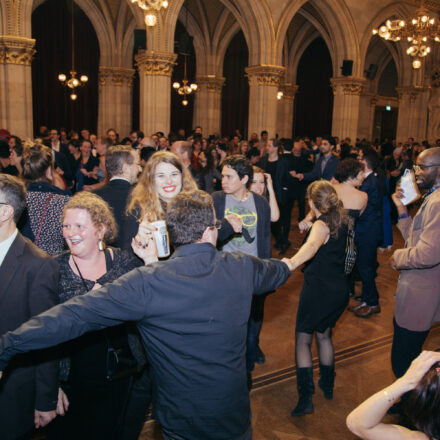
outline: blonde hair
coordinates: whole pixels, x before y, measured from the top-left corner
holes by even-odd
[[[104,235],[102,239],[106,244],[113,242],[117,236],[118,228],[111,207],[100,197],[93,193],[84,191],[75,194],[65,205],[63,211],[63,218],[69,209],[82,209],[88,212],[95,228],[99,229],[104,228]]]
[[[329,182],[325,180],[319,180],[310,184],[307,189],[307,194],[310,200],[312,200],[315,207],[321,214],[320,220],[324,221],[330,229],[330,234],[333,236],[337,236],[338,231],[343,223],[347,223],[347,219],[344,211],[342,202],[339,198],[334,186]]]
[[[182,175],[182,191],[190,191],[198,189],[196,184],[189,171],[183,167],[182,163],[178,156],[170,152],[162,151],[154,153],[148,161],[136,185],[132,190],[127,208],[127,214],[136,216],[140,222],[146,214],[149,213],[151,221],[163,220],[165,216],[164,210],[158,195],[155,189],[155,172],[159,163],[167,163],[172,165],[180,171]]]

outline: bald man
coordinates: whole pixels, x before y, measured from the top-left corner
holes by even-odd
[[[440,164],[440,147],[424,150],[418,157],[414,169],[418,187],[422,190],[426,190],[421,206],[414,218],[410,217],[406,208],[401,201],[402,193],[399,187],[392,197],[398,212],[398,227],[406,242],[405,248],[395,251],[391,258],[392,267],[401,271],[397,288],[394,318],[394,334],[392,350],[392,365],[394,374],[398,377],[403,376],[413,359],[419,355],[423,345],[433,323],[440,321]]]

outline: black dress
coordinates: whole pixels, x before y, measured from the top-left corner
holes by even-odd
[[[336,236],[330,236],[329,240],[321,247],[313,258],[306,265],[304,269],[304,282],[300,296],[296,322],[296,332],[311,333],[317,331],[321,333],[330,327],[334,327],[338,319],[347,307],[349,299],[349,289],[344,270],[345,254],[347,231],[347,225],[342,225]]]

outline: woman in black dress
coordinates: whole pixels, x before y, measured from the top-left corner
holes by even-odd
[[[296,322],[296,336],[295,349],[299,402],[290,415],[299,416],[313,412],[312,395],[314,391],[311,346],[313,334],[316,334],[319,354],[320,374],[319,385],[323,391],[326,399],[333,398],[334,370],[334,350],[331,337],[332,329],[347,306],[349,298],[349,290],[344,270],[347,229],[347,221],[342,204],[332,183],[322,180],[312,183],[308,188],[309,205],[316,219],[303,245],[293,258],[283,260],[294,270],[305,262],[303,287],[300,296]]]

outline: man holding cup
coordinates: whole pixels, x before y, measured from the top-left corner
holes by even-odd
[[[395,376],[400,378],[405,373],[411,363],[420,353],[424,342],[429,333],[432,324],[440,320],[440,190],[440,147],[426,150],[418,156],[414,169],[417,186],[423,190],[427,190],[422,203],[414,218],[411,218],[406,207],[401,201],[404,195],[400,187],[392,197],[398,212],[398,227],[406,241],[405,248],[396,250],[390,259],[392,267],[401,271],[396,294],[396,301],[394,317],[394,333],[392,349],[392,365]]]

